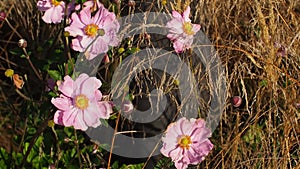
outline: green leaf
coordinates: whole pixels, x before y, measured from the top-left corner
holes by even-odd
[[[9,50],[9,54],[10,53],[13,55],[22,55],[23,53],[22,49],[18,47],[16,48],[12,48],[14,49]]]
[[[56,70],[48,70],[48,73],[51,78],[55,80],[62,80],[62,77],[60,72]]]
[[[260,86],[267,86],[268,83],[267,80],[263,80],[260,82]]]
[[[106,119],[101,119],[100,117],[100,120],[101,124],[105,126],[105,127],[109,127],[107,126],[109,125]]]

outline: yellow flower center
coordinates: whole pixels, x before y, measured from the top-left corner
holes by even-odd
[[[90,24],[86,26],[84,30],[84,31],[86,34],[87,35],[91,37],[95,37],[97,35],[99,27],[97,25],[93,24]]]
[[[192,142],[190,136],[185,135],[181,137],[178,141],[179,146],[182,148],[184,148],[189,149],[190,145]]]
[[[193,30],[192,31],[193,27],[191,22],[184,22],[182,26],[183,27],[183,31],[188,35],[194,35],[194,31]]]
[[[55,6],[56,6],[60,5],[60,1],[56,0],[52,0],[52,4]]]
[[[83,94],[76,96],[75,101],[75,103],[76,107],[82,110],[86,109],[87,108],[89,104],[88,105],[89,101],[89,99],[84,95]]]

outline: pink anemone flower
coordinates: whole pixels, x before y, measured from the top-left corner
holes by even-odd
[[[204,160],[204,159],[212,149],[213,145],[208,138],[212,135],[209,129],[205,127],[205,121],[202,119],[192,119],[188,120],[184,117],[175,122],[169,125],[166,131],[166,135],[162,138],[163,146],[160,151],[165,157],[170,157],[175,164],[176,169],[183,169],[187,168],[189,164],[197,164]]]
[[[102,84],[100,80],[95,77],[90,77],[86,74],[81,74],[75,81],[69,76],[65,76],[63,81],[58,87],[59,91],[61,92],[60,97],[52,98],[51,102],[58,109],[54,116],[54,123],[68,127],[72,126],[76,129],[79,129],[84,131],[88,129],[88,127],[93,127],[95,128],[101,125],[100,119],[108,119],[112,112],[112,108],[110,102],[101,101],[102,97],[102,93],[98,89]]]
[[[201,26],[197,24],[192,24],[190,19],[189,18],[190,11],[190,7],[188,6],[182,15],[176,11],[173,11],[172,14],[173,17],[171,21],[169,21],[166,25],[167,28],[169,28],[169,32],[167,36],[173,43],[173,46],[176,52],[179,53],[183,52],[186,49],[190,49],[193,42],[194,35],[200,30]]]
[[[83,9],[81,10],[79,14],[73,13],[71,17],[71,21],[70,25],[64,29],[69,32],[71,36],[76,37],[72,41],[71,46],[73,50],[81,52],[86,52],[87,59],[91,60],[100,54],[105,53],[109,50],[109,46],[116,46],[119,44],[119,40],[117,36],[118,31],[120,26],[118,22],[114,13],[110,12],[101,4],[97,2],[98,10],[92,17],[91,4],[87,3]]]

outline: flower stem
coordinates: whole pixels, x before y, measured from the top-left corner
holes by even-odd
[[[22,93],[17,89],[14,90],[20,95],[20,96],[26,100],[31,101],[31,99]]]
[[[117,134],[118,125],[120,118],[121,113],[119,111],[118,116],[116,120],[116,125],[114,130],[114,134],[112,140],[110,151],[109,156],[107,167],[107,169],[110,169],[110,165],[111,161],[113,148],[116,134]]]
[[[29,63],[31,68],[32,68],[34,72],[39,79],[40,80],[42,80],[42,78],[40,74],[35,67],[31,61],[30,57],[27,52],[26,48],[22,48],[27,60],[28,60]]]

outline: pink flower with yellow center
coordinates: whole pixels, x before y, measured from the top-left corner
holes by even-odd
[[[69,32],[70,36],[77,37],[72,40],[71,48],[76,51],[83,52],[87,52],[87,59],[91,59],[95,58],[99,54],[105,53],[109,50],[109,46],[116,46],[119,44],[119,40],[116,36],[120,26],[118,22],[114,13],[108,11],[101,3],[97,3],[98,10],[93,17],[91,9],[95,10],[95,5],[92,4],[96,1],[87,1],[85,4],[83,9],[78,13],[73,13],[71,17],[71,21],[70,25],[64,29]]]
[[[44,22],[49,23],[60,23],[62,20],[64,16],[65,10],[65,3],[64,1],[54,0],[40,0],[37,2],[37,6],[40,11],[45,11],[45,12],[42,18]]]
[[[189,164],[197,164],[204,160],[204,159],[212,149],[213,145],[208,138],[211,136],[211,132],[205,125],[205,121],[202,119],[192,119],[188,120],[184,117],[175,122],[169,125],[166,131],[166,135],[162,138],[163,146],[160,151],[165,157],[170,157],[175,164],[176,169],[183,169],[187,168]]]
[[[88,129],[88,127],[97,127],[101,124],[100,119],[108,119],[112,111],[112,107],[110,103],[101,100],[102,96],[101,92],[97,89],[103,84],[95,77],[90,77],[86,74],[81,74],[75,81],[69,76],[64,76],[64,81],[57,87],[61,93],[60,97],[52,98],[51,102],[58,109],[54,116],[54,123],[68,127],[72,126],[76,129],[79,129],[84,131]]]
[[[169,32],[167,36],[173,43],[173,46],[176,52],[179,53],[183,52],[186,49],[190,49],[193,42],[193,38],[196,33],[200,30],[201,26],[197,24],[192,24],[190,19],[189,18],[190,11],[190,7],[188,6],[182,15],[176,11],[173,11],[172,14],[173,17],[171,21],[169,21],[166,25],[167,28],[169,28]]]

